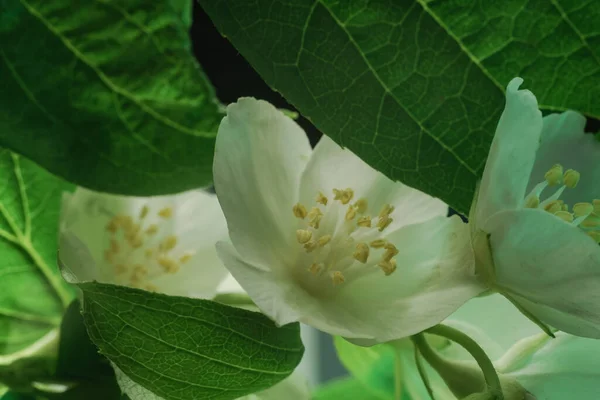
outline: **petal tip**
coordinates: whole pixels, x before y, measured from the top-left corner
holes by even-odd
[[[518,77],[514,77],[508,84],[506,89],[507,93],[516,93],[521,85],[524,81],[523,78]]]

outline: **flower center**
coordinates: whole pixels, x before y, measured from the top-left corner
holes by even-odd
[[[571,207],[559,198],[564,190],[576,187],[580,178],[580,173],[571,169],[564,171],[563,165],[556,164],[546,172],[544,181],[536,185],[529,195],[525,199],[525,207],[543,209],[566,222],[578,227],[600,244],[600,199],[595,199],[590,202],[584,202],[576,203]],[[559,186],[555,192],[543,201],[540,201],[540,195],[547,187]]]
[[[380,270],[387,276],[396,271],[396,261],[394,257],[399,253],[396,247],[385,239],[383,233],[393,220],[391,216],[395,209],[391,204],[384,204],[376,218],[368,214],[368,201],[362,198],[352,203],[354,196],[353,188],[346,189],[333,189],[333,200],[331,201],[320,191],[316,196],[314,205],[308,210],[303,204],[297,203],[293,208],[293,213],[300,221],[300,228],[296,232],[296,237],[306,256],[299,259],[307,264],[303,267],[316,278],[326,277],[335,285],[339,285],[351,279]]]
[[[174,210],[170,207],[161,208],[155,215],[151,215],[151,209],[145,204],[135,218],[129,215],[115,215],[106,226],[106,231],[110,233],[110,241],[104,253],[104,259],[110,267],[117,283],[152,291],[158,291],[157,287],[151,283],[152,280],[165,274],[176,274],[182,265],[188,262],[194,254],[178,249],[178,237],[174,235],[168,235],[161,227],[162,223],[172,218]]]

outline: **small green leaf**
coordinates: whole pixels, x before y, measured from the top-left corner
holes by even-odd
[[[297,323],[278,328],[268,318],[261,314],[220,304],[212,301],[163,295],[125,287],[96,283],[81,283],[80,287],[84,292],[83,317],[91,338],[105,356],[111,361],[129,378],[154,394],[167,400],[210,399],[234,399],[270,387],[292,373],[302,357],[303,348]]]
[[[62,279],[56,266],[58,222],[62,192],[70,188],[69,184],[53,176],[35,164],[4,149],[0,149],[0,172],[2,179],[0,186],[0,365],[6,366],[23,357],[43,355],[46,350],[53,357],[58,343],[58,328],[63,312],[73,297],[71,290]]]
[[[525,77],[525,86],[537,94],[542,107],[555,110],[571,108],[596,116],[600,113],[600,36],[597,21],[600,17],[599,2],[539,1],[520,0],[492,2],[441,0],[304,0],[288,1],[266,0],[198,0],[221,32],[227,36],[270,86],[280,92],[324,133],[341,145],[349,148],[369,164],[386,175],[442,199],[464,215],[468,212],[476,184],[480,178],[495,129],[504,105],[503,90],[512,77]]]
[[[82,186],[101,191],[135,195],[151,195],[172,193],[207,185],[212,181],[211,167],[217,126],[222,115],[212,87],[192,55],[187,29],[190,23],[191,2],[183,0],[132,1],[107,0],[85,1],[55,0],[0,0],[0,75],[3,81],[0,96],[0,144],[28,157],[54,173]]]

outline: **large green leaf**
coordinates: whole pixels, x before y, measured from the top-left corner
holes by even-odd
[[[491,140],[504,104],[503,89],[512,77],[520,75],[526,78],[526,85],[539,95],[544,106],[552,109],[575,108],[598,116],[600,79],[598,21],[600,6],[594,2],[579,2],[536,0],[489,1],[337,0],[199,0],[220,31],[226,35],[268,83],[279,91],[320,129],[340,144],[349,148],[371,165],[389,176],[441,198],[462,213],[468,212],[476,183],[482,172]]]
[[[503,87],[515,76],[524,77],[527,85],[536,95],[542,109],[562,111],[568,109],[574,109],[596,118],[600,117],[600,27],[597,22],[600,17],[600,3],[596,1],[547,0],[476,1],[442,0],[425,1],[428,12],[436,18],[445,29],[453,35],[469,55],[498,87]]]
[[[110,360],[131,380],[166,400],[211,399],[234,399],[269,387],[290,375],[301,359],[303,350],[298,323],[278,328],[262,314],[227,306],[212,301],[163,295],[129,288],[97,283],[84,283],[79,285],[84,293],[83,316],[91,338],[105,356]]]
[[[190,21],[191,0],[129,0],[0,0],[0,76],[2,80],[0,95],[0,144],[27,156],[52,172],[80,185],[98,190],[125,194],[148,195],[176,192],[210,183],[214,138],[221,114],[211,86],[191,54],[187,31]]]
[[[0,149],[0,248],[0,366],[5,366],[22,357],[38,355],[46,349],[50,350],[58,344],[58,328],[62,314],[72,298],[72,293],[63,281],[56,266],[57,240],[58,223],[62,193],[71,186],[67,183],[53,176],[35,164],[4,149]]]

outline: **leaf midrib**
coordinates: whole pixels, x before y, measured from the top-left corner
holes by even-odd
[[[424,127],[414,114],[407,109],[397,98],[390,89],[383,81],[367,59],[362,50],[344,24],[322,0],[316,0],[316,2],[322,5],[327,10],[330,15],[347,36],[350,41],[362,58],[369,70],[379,83],[384,90],[386,94],[390,96],[403,111],[420,127],[422,132],[426,134],[457,160],[459,164],[466,168],[469,173],[476,177],[479,176],[476,171],[454,152],[454,150],[449,147],[437,137]],[[417,164],[416,169],[417,171],[419,167]]]

